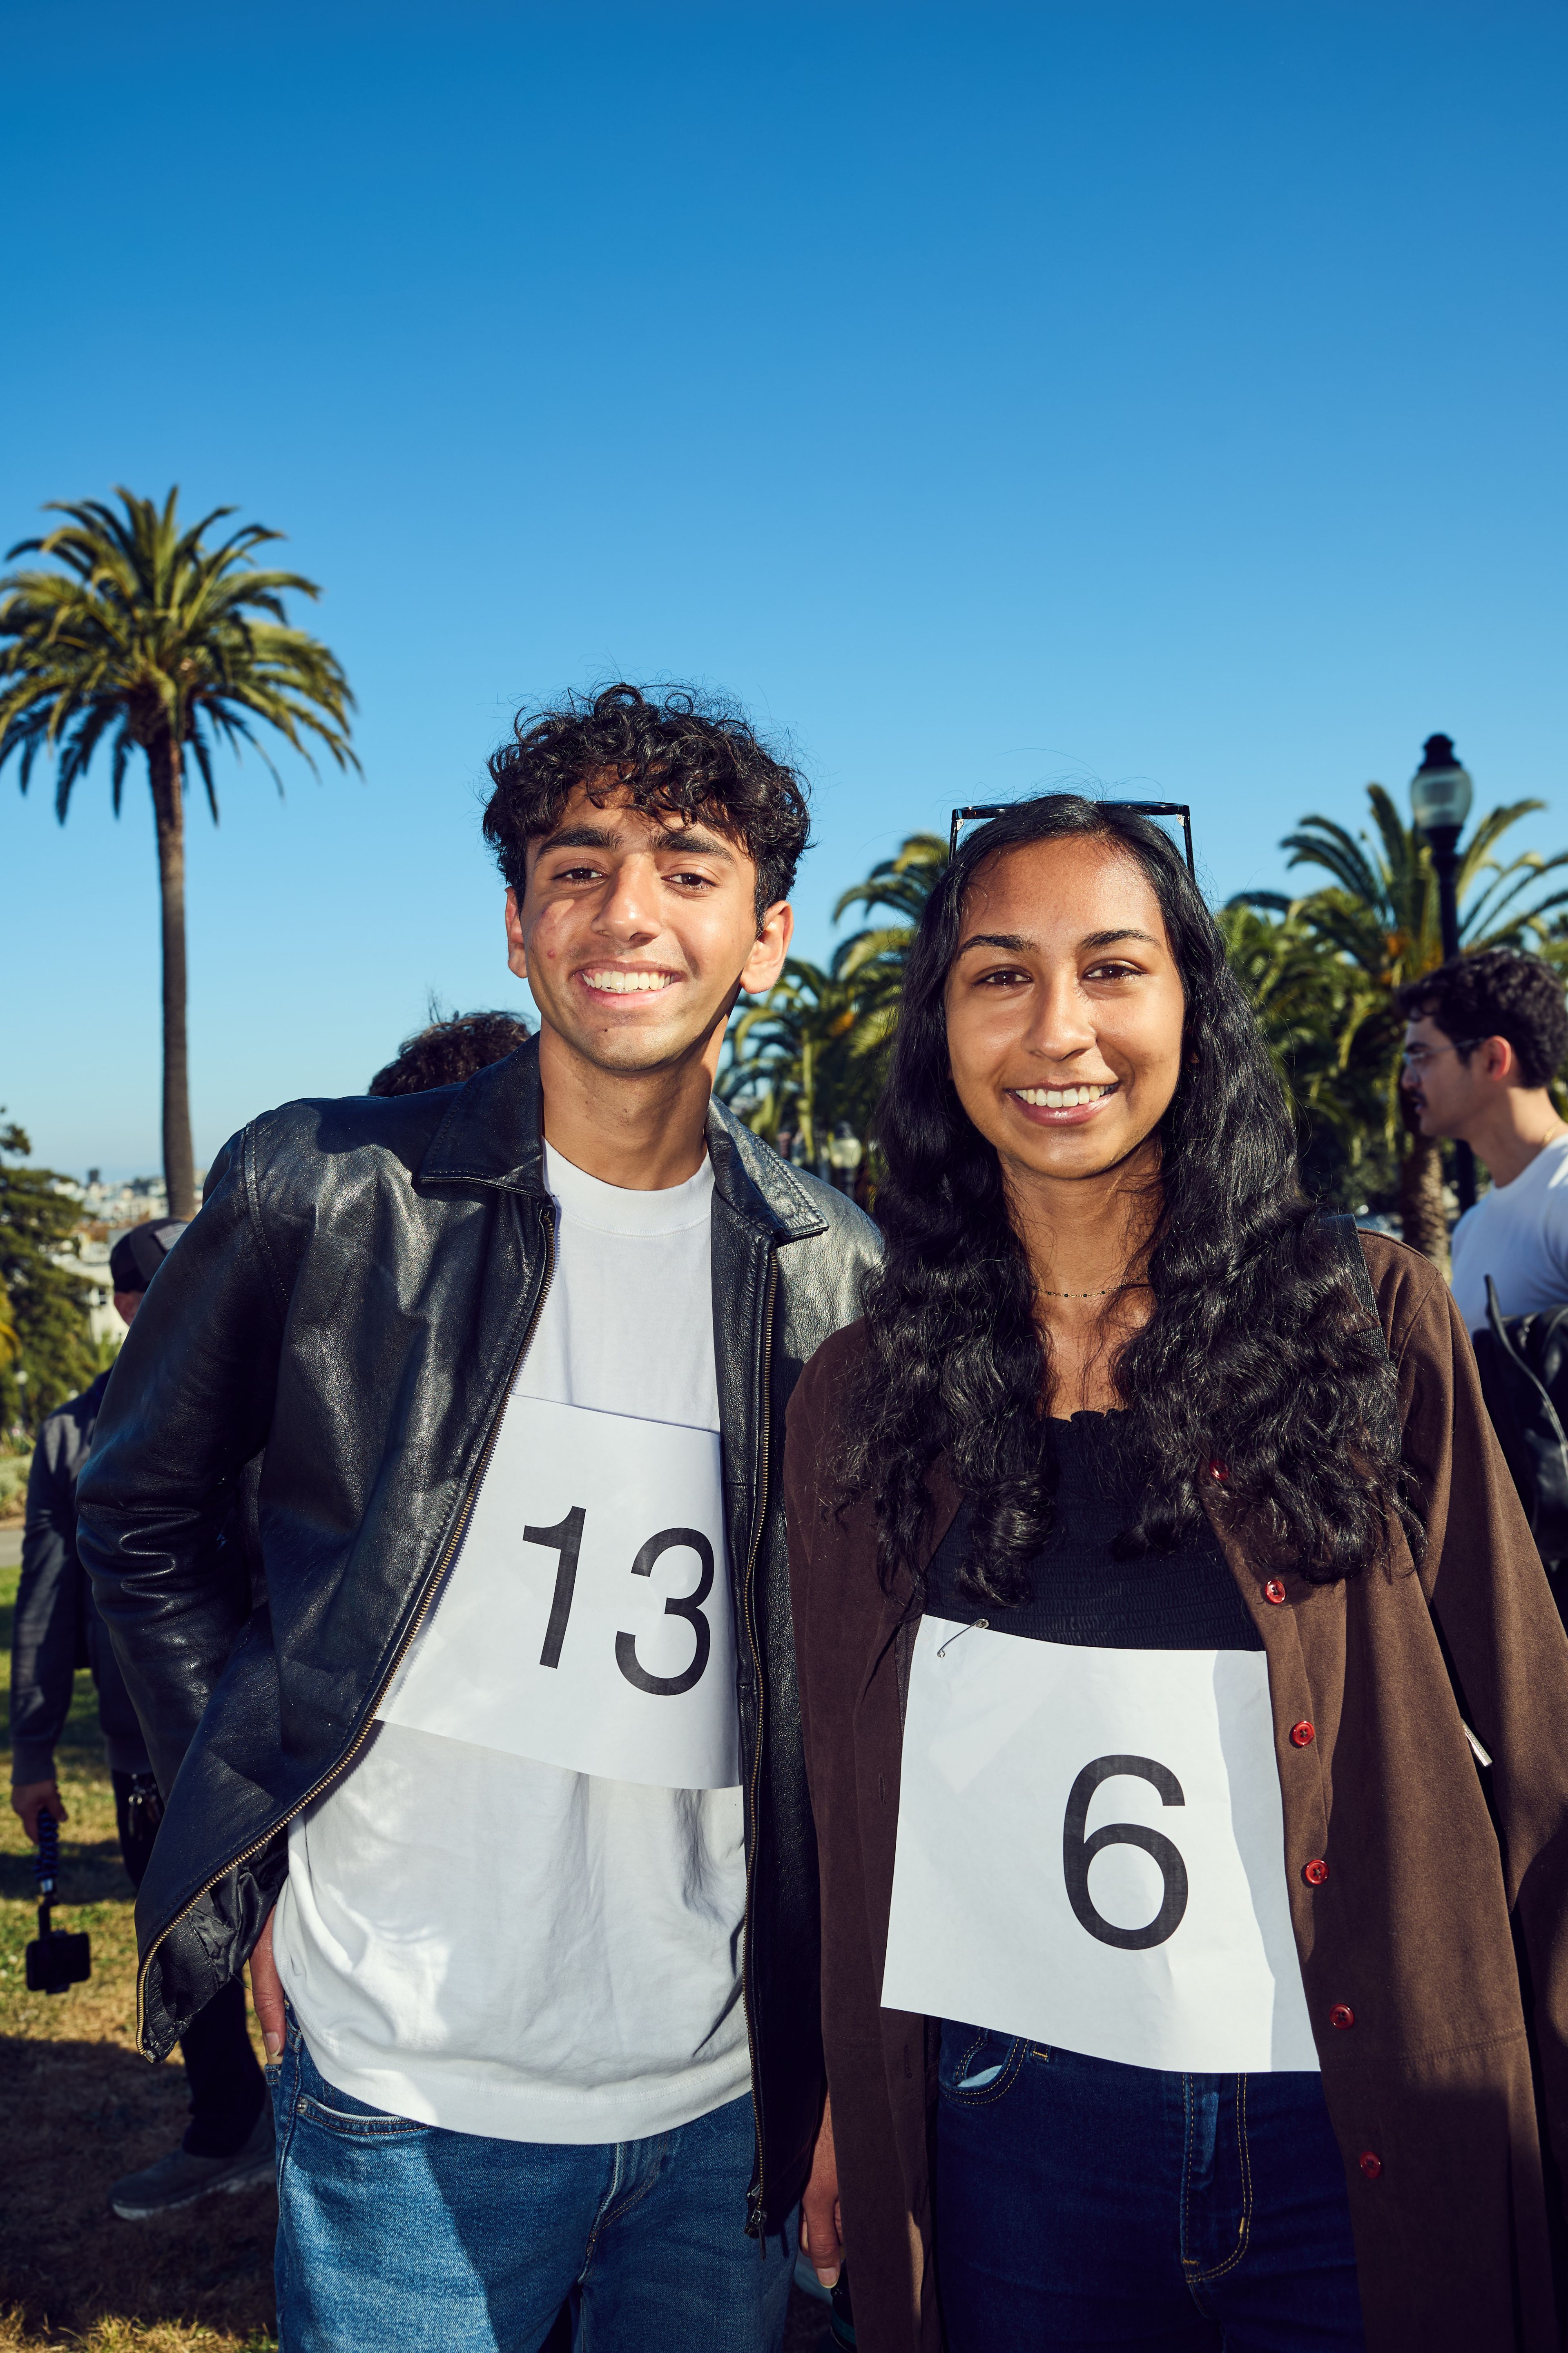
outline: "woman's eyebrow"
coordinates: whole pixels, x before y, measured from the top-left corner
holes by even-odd
[[[1016,954],[1027,954],[1038,946],[1036,941],[1022,934],[975,934],[963,941],[956,954],[961,955],[974,947],[986,946]],[[1102,949],[1121,941],[1135,940],[1155,946],[1161,944],[1152,935],[1137,928],[1126,927],[1103,931],[1087,935],[1078,943],[1079,951]]]

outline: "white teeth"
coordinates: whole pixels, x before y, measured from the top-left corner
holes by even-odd
[[[1034,1107],[1062,1108],[1078,1107],[1101,1099],[1111,1092],[1114,1082],[1066,1088],[1040,1088],[1014,1090],[1019,1100]]]
[[[669,985],[670,976],[663,973],[615,970],[584,972],[584,981],[594,988],[609,993],[643,993],[659,990]]]

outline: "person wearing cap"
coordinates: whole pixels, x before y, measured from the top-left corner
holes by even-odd
[[[56,1776],[55,1751],[70,1709],[77,1666],[91,1668],[110,1774],[121,1852],[130,1879],[139,1887],[162,1814],[162,1803],[141,1727],[77,1554],[76,1490],[110,1375],[106,1369],[83,1393],[68,1400],[42,1422],[30,1472],[13,1645],[10,1703],[13,1767],[11,1801],[29,1840],[37,1843],[41,1812],[62,1823],[69,1818]],[[192,2120],[179,2147],[113,2185],[110,2202],[121,2219],[141,2220],[272,2176],[274,2138],[264,2078],[249,2043],[242,1988],[227,1986],[193,2020],[181,2043],[191,2094]],[[129,1326],[163,1259],[185,1229],[177,1219],[134,1226],[116,1242],[109,1261],[115,1308]]]

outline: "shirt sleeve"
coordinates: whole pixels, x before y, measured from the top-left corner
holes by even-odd
[[[1568,1303],[1568,1144],[1552,1155],[1556,1165],[1547,1173],[1542,1208],[1542,1237],[1545,1251],[1557,1282],[1561,1299]]]

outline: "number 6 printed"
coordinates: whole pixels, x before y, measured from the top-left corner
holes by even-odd
[[[1167,1940],[1180,1925],[1188,1904],[1189,1882],[1184,1859],[1173,1842],[1161,1832],[1138,1823],[1110,1823],[1085,1838],[1088,1810],[1094,1790],[1106,1779],[1124,1775],[1149,1780],[1166,1807],[1184,1807],[1184,1794],[1173,1773],[1155,1760],[1131,1755],[1110,1755],[1093,1760],[1078,1774],[1068,1797],[1063,1825],[1063,1867],[1068,1897],[1079,1925],[1102,1943],[1125,1950],[1146,1950]],[[1088,1885],[1089,1863],[1101,1850],[1117,1842],[1135,1845],[1149,1854],[1160,1869],[1163,1883],[1162,1904],[1153,1919],[1142,1928],[1125,1929],[1107,1921],[1096,1909]]]

